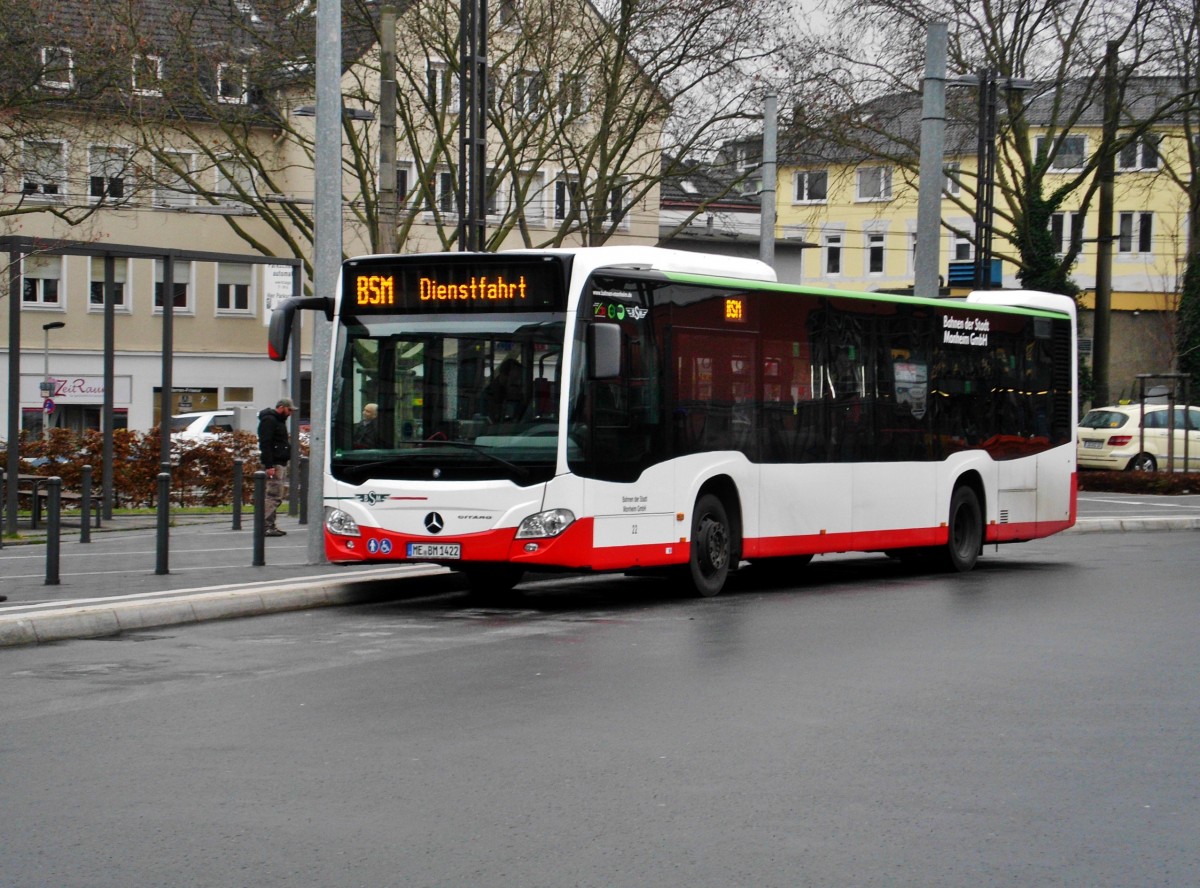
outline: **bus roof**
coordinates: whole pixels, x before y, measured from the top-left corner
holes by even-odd
[[[502,252],[571,255],[576,269],[587,273],[600,268],[621,268],[683,273],[735,279],[775,282],[777,278],[773,268],[760,260],[646,246],[615,246],[609,246],[502,251]]]

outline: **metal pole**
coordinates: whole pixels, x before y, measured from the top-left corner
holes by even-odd
[[[239,458],[234,460],[233,473],[232,518],[232,530],[242,530],[242,510],[244,491],[244,460]]]
[[[387,253],[394,252],[396,247],[397,208],[396,133],[396,5],[392,2],[385,2],[381,8],[380,148],[379,171],[380,176],[377,215],[377,251]]]
[[[265,494],[266,472],[260,469],[255,472],[253,478],[253,500],[254,510],[253,533],[253,553],[252,566],[265,566]]]
[[[156,559],[156,574],[164,575],[169,573],[169,517],[170,473],[162,472],[157,475],[157,491],[158,495],[157,512]]]
[[[45,585],[56,585],[60,584],[59,567],[60,560],[61,506],[61,491],[62,479],[56,475],[47,479],[46,569]]]
[[[115,271],[115,259],[111,254],[104,257],[104,347],[103,368],[104,390],[102,412],[103,455],[102,460],[102,514],[107,521],[113,518],[115,490],[114,467],[115,339],[115,302],[116,294]]]
[[[42,324],[44,335],[44,367],[42,391],[42,398],[49,399],[53,397],[53,391],[49,371],[49,334],[51,330],[60,329],[65,326],[65,322],[60,321]],[[49,413],[44,411],[42,428],[44,440],[49,437]]]
[[[939,267],[940,263],[941,205],[944,176],[944,150],[947,32],[947,23],[934,22],[929,25],[927,34],[925,75],[923,83],[923,100],[919,168],[919,181],[916,250],[914,260],[914,295],[932,297],[940,295]]]
[[[299,461],[299,482],[302,493],[300,500],[301,507],[299,517],[299,525],[305,525],[308,523],[308,511],[307,507],[308,499],[309,467],[309,461],[307,457],[301,457]]]
[[[160,423],[160,462],[169,463],[171,454],[170,441],[170,420],[172,409],[173,377],[173,320],[174,298],[174,257],[170,254],[165,254],[161,260],[163,264],[162,301],[162,362],[161,366],[162,384]]]
[[[988,69],[979,70],[978,103],[977,150],[976,154],[977,168],[975,220],[975,262],[974,287],[986,290],[984,284],[985,277],[984,232],[987,216],[988,184],[988,152],[987,148],[988,136],[987,128],[989,87],[992,77],[992,71]]]
[[[1093,320],[1093,358],[1094,406],[1107,406],[1110,402],[1110,367],[1112,268],[1115,160],[1112,149],[1117,133],[1119,108],[1117,82],[1117,56],[1119,42],[1109,41],[1107,47],[1103,93],[1104,106],[1101,156],[1097,171],[1099,183],[1097,198],[1098,225],[1097,235],[1095,305]]]
[[[777,95],[773,92],[768,92],[764,99],[764,124],[762,154],[762,181],[760,193],[760,260],[773,267],[775,258],[776,195],[777,187]]]
[[[6,465],[5,518],[4,534],[15,534],[17,530],[17,516],[18,494],[16,480],[19,473],[19,449],[14,443],[19,441],[20,425],[20,385],[21,277],[21,253],[14,250],[9,253],[9,285],[8,296],[9,318],[8,373],[8,426],[7,441],[11,442],[7,449]]]
[[[332,299],[337,291],[342,258],[341,121],[341,0],[317,0],[316,100],[316,127],[314,231],[314,293]],[[310,458],[319,471],[324,466],[326,453],[325,426],[328,411],[327,394],[331,348],[331,327],[323,312],[313,312]],[[322,532],[310,528],[307,551],[309,564],[325,562]],[[310,512],[322,513],[323,486],[315,483],[310,489]]]
[[[81,468],[81,530],[80,543],[90,543],[90,517],[92,509],[92,466],[86,465]]]

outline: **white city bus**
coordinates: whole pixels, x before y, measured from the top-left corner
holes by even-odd
[[[337,296],[285,302],[271,319],[271,356],[283,360],[296,308],[321,308],[333,317],[325,465],[317,467],[324,487],[325,550],[331,562],[437,562],[465,571],[475,590],[505,590],[529,570],[676,570],[700,596],[716,594],[743,561],[790,568],[820,553],[879,550],[899,557],[930,556],[956,570],[972,569],[984,545],[1042,538],[1074,524],[1076,496],[1075,312],[1070,298],[1027,291],[982,291],[961,299],[935,299],[780,285],[768,265],[751,260],[639,247],[602,247],[560,250],[368,256],[346,260]],[[355,435],[364,408],[377,405],[373,435]]]

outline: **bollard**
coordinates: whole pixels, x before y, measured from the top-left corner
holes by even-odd
[[[92,482],[92,468],[89,464],[81,467],[81,530],[80,543],[90,543],[90,520],[92,508],[91,496]]]
[[[156,574],[163,575],[169,574],[169,501],[171,476],[168,472],[160,472],[157,477],[158,503],[157,515],[156,566]]]
[[[60,581],[59,575],[60,545],[61,493],[62,479],[57,476],[47,478],[46,568],[45,585],[58,585]]]
[[[309,458],[305,456],[300,458],[299,465],[299,524],[303,526],[307,524],[308,520],[308,501]]]
[[[265,566],[265,494],[266,472],[260,469],[255,472],[253,478],[253,503],[254,511],[253,534],[253,555],[252,566]]]
[[[244,493],[244,460],[240,458],[234,460],[233,475],[232,530],[242,530],[242,509]]]

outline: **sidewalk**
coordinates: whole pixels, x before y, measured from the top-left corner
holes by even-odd
[[[8,598],[0,604],[0,647],[115,634],[130,630],[315,607],[382,600],[397,595],[395,580],[449,574],[445,568],[424,564],[344,566],[307,563],[309,528],[283,515],[278,523],[289,535],[265,540],[265,566],[253,566],[253,521],[243,516],[242,529],[234,531],[230,515],[174,516],[168,535],[167,574],[158,574],[157,516],[117,516],[90,531],[90,542],[84,544],[76,522],[61,529],[58,584],[47,584],[47,550],[44,525],[34,532],[25,527],[20,541],[5,540],[0,553],[0,593]]]
[[[253,521],[243,516],[242,530],[233,531],[231,515],[175,515],[168,535],[167,574],[158,574],[157,516],[119,516],[90,531],[91,542],[83,544],[77,523],[61,529],[58,584],[47,584],[47,551],[44,526],[37,531],[24,530],[21,541],[5,541],[0,553],[0,594],[8,596],[0,605],[0,647],[117,634],[126,631],[316,607],[368,603],[420,592],[416,578],[430,577],[438,593],[455,586],[450,570],[429,564],[343,566],[307,563],[309,527],[283,516],[278,524],[289,535],[265,540],[265,566],[253,566]],[[1200,530],[1200,507],[1187,513],[1160,515],[1149,509],[1079,519],[1072,533]]]

